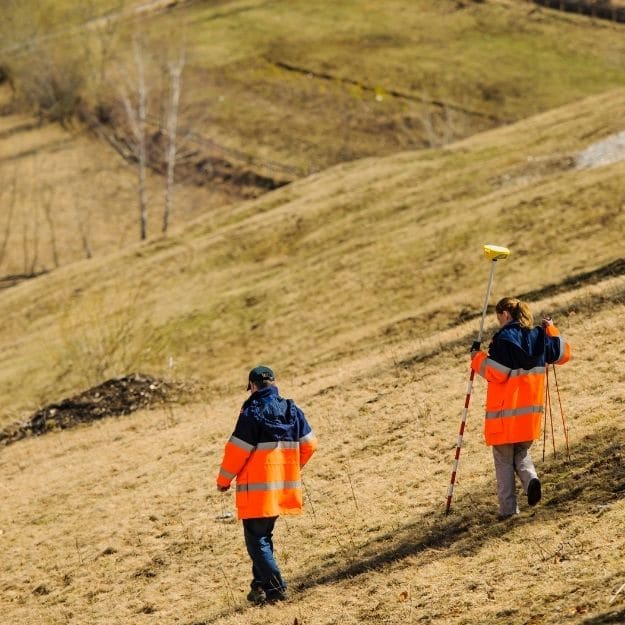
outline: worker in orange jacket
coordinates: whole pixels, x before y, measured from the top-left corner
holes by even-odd
[[[544,409],[544,383],[547,364],[565,364],[570,358],[570,346],[559,334],[551,319],[543,319],[541,326],[533,327],[533,317],[528,305],[518,299],[505,297],[496,304],[497,319],[501,328],[494,336],[487,353],[480,351],[478,343],[472,346],[471,368],[488,381],[484,433],[487,445],[492,446],[496,476],[500,518],[507,518],[518,513],[515,483],[515,472],[521,481],[530,506],[536,505],[541,500],[541,484],[529,452],[532,442],[540,437],[542,416]]]
[[[225,446],[223,458],[217,479],[217,488],[221,493],[228,490],[232,481],[236,476],[236,502],[238,517],[243,523],[245,543],[252,562],[252,582],[248,600],[256,604],[286,600],[286,583],[275,560],[272,535],[277,516],[301,514],[303,501],[300,469],[309,461],[317,446],[316,438],[302,411],[292,400],[281,397],[275,384],[275,374],[268,366],[260,365],[249,371],[247,389],[252,393],[243,405],[233,433]]]

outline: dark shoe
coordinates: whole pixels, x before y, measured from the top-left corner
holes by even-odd
[[[534,506],[538,504],[541,499],[541,482],[536,478],[532,478],[528,485],[527,492],[528,506]]]
[[[288,598],[286,590],[271,591],[266,593],[266,603],[274,603],[287,600]]]
[[[258,588],[254,588],[247,594],[247,600],[256,605],[261,605],[265,603],[267,599],[265,593],[262,589]]]

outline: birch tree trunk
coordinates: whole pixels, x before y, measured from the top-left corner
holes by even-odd
[[[146,137],[146,127],[148,108],[148,92],[145,74],[145,68],[143,50],[139,43],[135,40],[133,45],[136,74],[136,87],[137,103],[134,107],[126,89],[122,93],[122,99],[135,143],[134,149],[138,164],[138,194],[140,239],[144,241],[147,237],[147,225],[148,219],[147,204],[146,181],[147,156]]]
[[[54,192],[52,188],[47,186],[43,192],[42,204],[45,216],[48,223],[50,234],[50,241],[54,267],[59,268],[59,260],[55,229],[51,210]]]
[[[168,68],[169,73],[171,98],[170,99],[167,117],[167,131],[168,143],[166,160],[167,166],[166,181],[165,202],[163,216],[162,231],[163,235],[167,233],[173,202],[174,180],[177,146],[176,142],[177,136],[177,125],[179,104],[182,82],[182,72],[185,60],[182,52],[177,60],[169,63]]]

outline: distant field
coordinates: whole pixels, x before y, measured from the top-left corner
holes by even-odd
[[[498,0],[481,3],[436,2],[396,0],[385,2],[277,2],[224,0],[180,3],[173,9],[122,21],[108,28],[89,30],[86,40],[43,38],[40,56],[61,69],[92,68],[83,100],[89,108],[99,97],[107,120],[97,130],[106,132],[123,156],[81,123],[41,127],[12,101],[7,84],[3,85],[0,145],[0,200],[15,203],[11,226],[0,215],[0,237],[10,229],[6,253],[0,263],[0,276],[36,272],[85,258],[87,242],[94,257],[113,251],[137,239],[137,173],[131,158],[129,124],[119,100],[122,77],[136,75],[135,59],[127,44],[132,35],[141,34],[150,89],[150,132],[156,131],[167,88],[163,81],[163,61],[182,46],[186,54],[179,124],[180,146],[172,227],[180,227],[196,217],[259,196],[272,187],[294,181],[337,164],[410,150],[439,146],[625,83],[625,42],[621,26],[539,8],[529,3]],[[55,4],[54,12],[24,12],[25,25],[60,32],[59,14],[68,9],[72,24],[83,15],[92,19],[116,8],[127,11],[132,5],[114,1],[88,5]],[[149,236],[159,236],[164,196],[162,150],[151,151],[153,172],[148,175]],[[22,55],[0,59],[0,63],[26,62]],[[35,17],[51,19],[37,26]],[[19,40],[17,25],[10,35]]]

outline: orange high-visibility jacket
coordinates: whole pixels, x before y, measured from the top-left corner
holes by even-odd
[[[472,369],[488,381],[484,427],[485,440],[488,446],[530,441],[540,438],[542,415],[544,411],[544,384],[546,365],[551,364],[565,364],[570,358],[570,345],[560,336],[556,326],[539,327],[525,329],[513,320],[494,335],[488,354],[479,350],[471,362]]]
[[[317,446],[316,438],[302,411],[292,401],[280,397],[276,386],[270,386],[257,391],[244,403],[232,436],[226,444],[217,482],[218,486],[227,487],[236,476],[236,500],[238,519],[255,518],[299,514],[303,505],[301,475],[301,469],[309,460]]]

